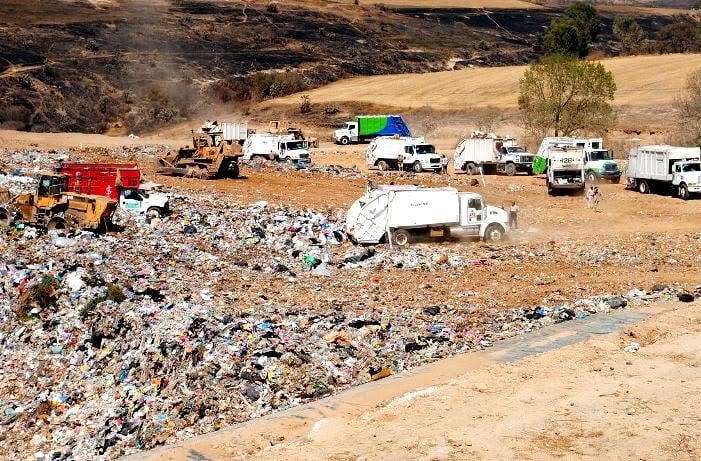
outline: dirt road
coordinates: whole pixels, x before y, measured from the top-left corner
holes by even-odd
[[[219,460],[303,460],[420,459],[428,460],[471,459],[664,459],[693,460],[701,458],[701,410],[693,403],[701,388],[697,369],[701,361],[701,325],[698,304],[663,303],[638,310],[653,316],[610,336],[597,336],[580,343],[510,362],[510,354],[524,347],[522,343],[495,351],[453,358],[401,378],[379,382],[303,408],[193,440],[171,448],[159,450],[138,458],[156,461],[196,459]],[[550,329],[543,337],[529,343],[543,342],[546,349],[588,328],[576,323]],[[633,340],[643,346],[634,354],[623,350]]]

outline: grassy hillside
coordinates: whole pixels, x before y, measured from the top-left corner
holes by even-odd
[[[494,68],[476,68],[425,74],[409,74],[356,78],[341,81],[304,93],[310,96],[312,102],[320,104],[355,102],[406,109],[428,107],[439,110],[463,110],[472,108],[491,107],[509,109],[517,107],[518,82],[527,66],[509,66]],[[607,59],[601,62],[614,73],[618,87],[615,103],[620,106],[643,106],[670,105],[683,87],[689,72],[701,67],[701,54],[678,54],[672,55],[637,56]],[[268,101],[264,106],[298,104],[300,94]]]

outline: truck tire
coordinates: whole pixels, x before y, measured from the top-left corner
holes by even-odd
[[[340,144],[343,145],[348,145],[350,143],[350,139],[349,138],[344,136],[340,140]]]
[[[548,195],[553,196],[555,195],[555,191],[552,187],[550,183],[547,184],[547,189]]]
[[[12,221],[12,218],[13,214],[10,208],[8,207],[4,206],[0,207],[0,226],[5,227],[10,225]]]
[[[592,171],[593,172],[589,172],[586,177],[586,182],[593,183],[591,184],[598,182],[598,178],[596,174]]]
[[[490,224],[487,228],[484,235],[484,241],[500,241],[504,238],[505,230],[501,225],[497,224]]]
[[[420,173],[424,170],[423,169],[420,162],[418,161],[416,161],[413,165],[413,167],[412,168],[415,173]]]
[[[403,229],[398,229],[392,233],[392,240],[394,244],[400,247],[407,247],[410,243],[410,234],[407,230]]]
[[[505,171],[508,176],[514,176],[516,173],[516,168],[515,164],[511,163],[507,163],[505,166]]]
[[[386,171],[389,170],[389,164],[384,160],[380,160],[377,164],[378,168],[382,171]]]
[[[688,200],[690,198],[690,194],[688,190],[688,186],[684,183],[681,183],[679,187],[679,194],[680,198],[684,200]]]
[[[162,208],[154,206],[155,207],[149,207],[146,212],[146,216],[149,218],[162,218],[164,215],[164,211]]]
[[[479,169],[476,164],[472,163],[468,163],[465,169],[468,174],[475,174],[479,173]]]
[[[641,194],[649,194],[650,192],[650,187],[647,181],[645,180],[641,180],[638,184],[638,189]]]
[[[65,235],[69,233],[70,227],[67,221],[63,217],[57,216],[53,216],[49,221],[47,225],[47,231],[51,232],[55,232],[61,235]]]
[[[239,165],[238,163],[233,163],[230,167],[228,174],[230,178],[234,179],[238,178],[240,174],[240,170]]]

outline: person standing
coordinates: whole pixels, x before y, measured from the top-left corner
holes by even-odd
[[[448,159],[445,154],[442,154],[441,157],[441,168],[442,174],[448,174]]]
[[[602,194],[597,186],[594,187],[593,202],[593,208],[595,212],[601,211],[599,207],[603,198]]]
[[[511,229],[518,229],[518,216],[519,208],[516,203],[515,201],[514,201],[511,206],[509,212],[509,225]]]
[[[400,172],[404,171],[404,155],[400,154],[397,156],[398,168]]]
[[[593,208],[594,204],[594,186],[589,186],[591,187],[587,190],[586,195],[587,206],[589,209]]]

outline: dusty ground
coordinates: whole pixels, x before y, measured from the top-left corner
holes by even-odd
[[[145,459],[164,461],[192,459],[223,460],[299,460],[360,460],[377,458],[435,460],[481,459],[488,460],[515,459],[660,459],[693,460],[701,458],[701,410],[692,404],[701,389],[697,368],[701,362],[701,325],[698,304],[665,303],[642,309],[655,315],[614,335],[594,337],[584,342],[505,364],[500,353],[481,353],[450,359],[402,379],[379,382],[287,415],[268,418],[153,453]],[[554,342],[575,334],[577,324],[567,324],[565,329],[554,329],[543,342]],[[633,340],[643,345],[636,354],[623,350]]]

